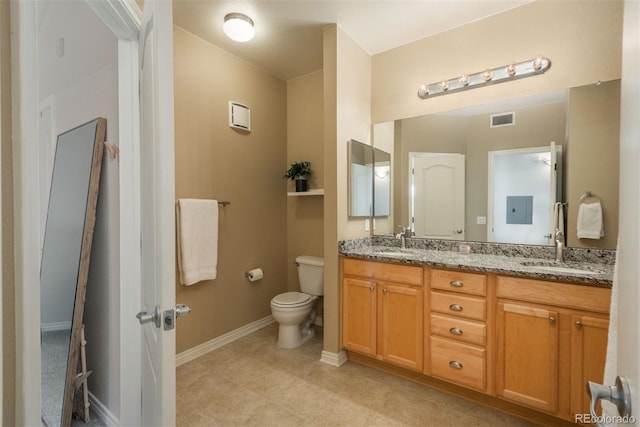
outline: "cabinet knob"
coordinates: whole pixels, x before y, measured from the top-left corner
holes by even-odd
[[[449,306],[450,310],[455,311],[463,311],[463,307],[461,305],[457,304],[452,304]]]
[[[462,369],[463,367],[463,366],[460,362],[453,360],[454,361],[450,361],[449,364],[452,368],[458,369]]]
[[[463,287],[463,282],[459,280],[452,280],[451,282],[450,280],[450,285],[454,287]]]
[[[388,289],[387,288],[383,288],[383,294],[387,295],[386,294],[388,293]]]
[[[576,321],[575,324],[576,328],[582,328],[583,325],[581,321]]]
[[[456,335],[463,335],[463,331],[461,329],[454,327],[453,327],[449,329],[449,331],[450,333]]]
[[[370,286],[369,289],[370,291],[374,291],[375,290],[374,286]]]
[[[549,323],[551,324],[555,324],[556,322],[556,318],[554,316],[550,316],[549,319]]]

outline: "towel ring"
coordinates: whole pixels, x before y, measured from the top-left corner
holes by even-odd
[[[581,197],[580,199],[580,203],[582,203],[588,198],[594,198],[598,200],[599,201],[601,201],[599,197],[595,195],[590,191],[586,191]]]

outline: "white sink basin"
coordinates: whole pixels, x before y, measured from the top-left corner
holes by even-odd
[[[523,262],[522,265],[534,268],[538,270],[543,270],[551,272],[564,273],[575,274],[596,275],[602,273],[602,271],[595,269],[586,269],[564,265],[559,263],[543,261],[541,262],[533,262]]]

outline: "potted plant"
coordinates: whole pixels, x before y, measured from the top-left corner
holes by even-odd
[[[284,175],[283,178],[293,180],[295,180],[296,184],[296,192],[302,192],[307,191],[307,177],[312,174],[311,163],[307,161],[301,161],[292,163],[289,168]]]

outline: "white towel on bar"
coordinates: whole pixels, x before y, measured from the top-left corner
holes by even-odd
[[[577,237],[583,239],[599,239],[604,236],[602,208],[600,202],[587,204],[582,202],[579,207],[577,222]]]
[[[216,279],[217,274],[218,242],[218,202],[214,200],[194,199],[179,199],[176,208],[178,266],[180,283],[188,286],[204,280]]]

